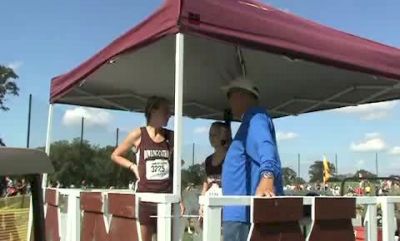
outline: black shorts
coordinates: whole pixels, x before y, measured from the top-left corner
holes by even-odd
[[[157,214],[157,205],[156,203],[144,202],[140,202],[139,205],[139,216],[138,218],[141,225],[151,226],[155,229],[153,230],[156,231],[157,225],[157,218],[155,217],[150,217],[152,216],[156,216]]]
[[[157,203],[145,202],[139,202],[139,209],[138,213],[139,213],[138,219],[140,224],[153,227],[155,232],[157,232],[157,216],[157,208],[158,204]],[[180,209],[179,205],[173,205],[171,210],[175,210],[175,208],[179,208]]]

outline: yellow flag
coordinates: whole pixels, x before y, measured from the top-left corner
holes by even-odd
[[[325,155],[323,158],[323,182],[326,183],[329,179],[331,177],[330,173],[329,162],[326,157]]]

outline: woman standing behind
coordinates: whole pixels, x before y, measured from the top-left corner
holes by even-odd
[[[202,190],[201,195],[211,195],[215,196],[222,195],[221,185],[221,181],[222,167],[227,151],[232,140],[230,126],[222,122],[215,122],[210,126],[209,136],[209,140],[211,145],[214,149],[214,153],[207,157],[205,161],[205,165],[206,177],[204,181]],[[199,212],[200,216],[204,215],[203,214],[203,209],[201,205]]]
[[[145,115],[147,123],[145,127],[136,128],[128,136],[114,151],[111,158],[116,163],[128,169],[133,172],[138,180],[137,187],[137,192],[160,193],[172,193],[173,187],[173,132],[165,128],[171,115],[169,103],[167,99],[153,96],[149,98],[145,110]],[[152,236],[156,233],[157,219],[150,216],[157,216],[157,203],[139,202],[139,220],[141,228],[141,236],[143,241],[152,241]],[[131,148],[137,151],[137,162],[136,164],[123,157]],[[183,207],[181,204],[181,212],[183,212]]]

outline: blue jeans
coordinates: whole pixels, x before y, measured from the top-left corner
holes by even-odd
[[[247,241],[247,239],[249,232],[250,228],[250,224],[246,223],[230,221],[226,221],[224,222],[223,223],[223,236],[224,241]]]

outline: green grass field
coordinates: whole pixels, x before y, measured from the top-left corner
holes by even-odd
[[[185,233],[183,241],[192,241],[193,239],[191,235],[187,233]]]

